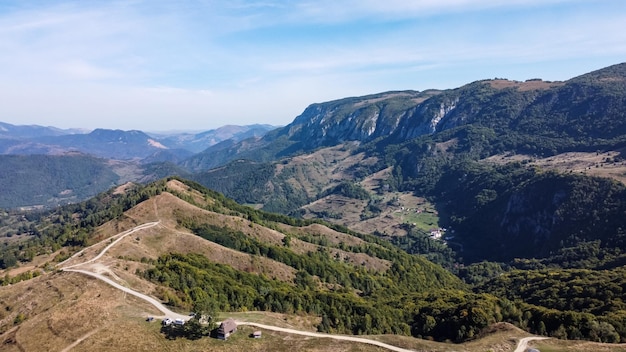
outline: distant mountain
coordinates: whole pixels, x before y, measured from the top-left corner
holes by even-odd
[[[277,128],[276,126],[257,124],[244,126],[227,125],[216,129],[197,133],[182,133],[168,134],[164,133],[156,134],[151,134],[163,144],[173,148],[185,149],[194,153],[200,152],[209,147],[224,141],[229,140],[237,142],[247,138],[260,137],[264,135],[268,132]]]
[[[47,127],[35,125],[16,125],[0,122],[0,138],[10,138],[15,139],[30,138],[34,138],[48,136],[59,136],[63,135],[85,133],[85,131],[80,129],[61,129],[54,127]]]
[[[115,159],[141,159],[150,155],[159,150],[168,149],[167,147],[143,132],[135,130],[128,131],[101,129],[97,129],[87,134],[83,134],[43,137],[36,139],[36,142],[59,146],[70,150],[74,150],[100,157]]]
[[[54,127],[47,127],[35,125],[16,125],[0,122],[0,154],[20,154],[24,155],[33,154],[46,154],[53,155],[62,154],[68,150],[59,146],[38,142],[37,138],[54,137],[86,133],[82,130],[76,129],[61,129]]]
[[[79,129],[64,130],[52,127],[32,126],[17,126],[0,122],[0,154],[14,154],[25,155],[40,154],[57,155],[75,151],[100,157],[125,160],[146,158],[143,162],[169,161],[177,163],[213,145],[228,140],[235,142],[248,138],[262,136],[276,127],[268,125],[237,126],[231,125],[221,127],[217,129],[196,133],[152,133],[148,134],[141,131],[129,131],[102,129],[97,129],[88,133]]]
[[[149,182],[159,178],[175,175],[185,176],[189,173],[177,164],[195,154],[187,148],[200,149],[226,138],[240,139],[263,134],[272,127],[268,125],[238,126],[227,126],[218,129],[195,134],[177,133],[157,135],[150,135],[140,131],[129,131],[102,129],[97,129],[88,133],[78,130],[64,130],[52,127],[30,126],[17,126],[0,122],[0,156],[19,155],[21,158],[3,158],[5,170],[0,181],[0,189],[4,193],[0,198],[0,207],[31,206],[51,206],[65,202],[76,202],[103,191],[117,182]],[[70,177],[57,169],[59,166],[79,173],[81,177]],[[22,185],[23,180],[33,184],[31,189]],[[45,189],[46,183],[64,188],[59,191],[55,186]],[[78,172],[75,167],[85,167],[85,172]],[[29,174],[18,180],[20,174]],[[63,156],[63,158],[45,157],[46,156]],[[89,190],[84,189],[84,185],[90,185]],[[107,182],[101,182],[103,175]],[[39,162],[41,167],[36,169]]]

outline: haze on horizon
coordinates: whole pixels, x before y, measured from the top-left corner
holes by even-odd
[[[454,88],[475,80],[498,77],[520,80],[532,79],[563,80],[623,61],[626,56],[626,2],[619,0],[592,1],[588,0],[407,0],[283,1],[137,0],[133,1],[8,0],[0,2],[0,97],[0,121],[15,124],[34,124],[67,128],[101,128],[155,130],[206,130],[229,124],[288,124],[311,103],[394,90],[440,88]]]

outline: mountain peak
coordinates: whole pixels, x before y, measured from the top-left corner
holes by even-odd
[[[602,82],[626,82],[626,63],[620,63],[587,73],[573,78],[570,81],[574,82],[579,81]]]

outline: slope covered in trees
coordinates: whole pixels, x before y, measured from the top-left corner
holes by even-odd
[[[165,302],[187,309],[201,304],[200,300],[214,302],[213,310],[257,310],[316,315],[320,317],[319,331],[361,334],[392,333],[459,342],[476,337],[481,330],[495,322],[506,321],[536,333],[567,338],[579,338],[610,342],[621,341],[626,334],[623,323],[621,271],[607,272],[606,280],[587,280],[582,272],[558,278],[564,291],[520,290],[518,294],[505,291],[523,281],[512,274],[499,275],[499,280],[512,279],[501,284],[496,280],[486,282],[473,292],[449,272],[418,255],[411,255],[376,237],[353,233],[344,228],[314,220],[303,220],[257,210],[238,204],[218,193],[208,190],[196,183],[177,179],[167,179],[145,186],[130,186],[104,193],[88,202],[61,208],[33,219],[32,238],[4,246],[2,258],[9,252],[24,263],[36,255],[64,247],[70,253],[94,241],[95,228],[116,219],[133,218],[154,206],[143,206],[143,210],[133,210],[165,191],[189,205],[176,211],[176,202],[168,201],[170,209],[159,213],[176,216],[166,222],[177,224],[176,232],[188,231],[229,251],[234,251],[264,262],[291,268],[295,274],[291,277],[274,278],[252,270],[240,270],[187,248],[186,254],[164,253],[152,258],[132,256],[117,257],[127,263],[142,263],[136,273],[162,287],[156,291]],[[552,275],[529,273],[538,287]],[[553,298],[564,292],[565,297],[574,297],[575,306]],[[376,268],[364,264],[370,260],[389,263]],[[581,294],[576,278],[583,280],[585,286]],[[584,291],[594,289],[597,294],[584,297]],[[5,277],[1,283],[7,284],[15,281]],[[610,279],[610,290],[605,289]]]
[[[44,155],[25,156],[13,155],[0,155],[0,162],[2,166],[0,170],[0,208],[11,208],[21,206],[44,205],[49,206],[83,200],[111,187],[118,181],[119,177],[106,164],[105,160],[83,155],[50,156]]]
[[[267,163],[235,162],[195,179],[242,202],[264,205],[264,209],[295,215],[304,214],[297,209],[333,193],[345,194],[346,187],[336,188],[340,183],[356,185],[382,170],[391,169],[390,177],[376,180],[379,192],[403,191],[427,198],[438,207],[441,224],[454,230],[456,261],[467,263],[494,260],[508,262],[518,258],[556,265],[561,260],[564,267],[583,267],[588,264],[614,266],[624,262],[621,255],[626,249],[623,237],[624,191],[621,185],[606,179],[545,170],[526,162],[514,162],[507,165],[496,165],[486,160],[493,155],[524,155],[531,159],[574,151],[595,153],[609,151],[619,154],[626,143],[626,64],[619,64],[562,82],[489,80],[479,81],[452,90],[419,92],[397,92],[340,100],[311,106],[290,125],[269,134],[256,145],[240,145],[246,157],[255,158],[253,153],[266,153],[259,160],[272,160],[290,153],[310,152],[314,148],[354,140],[362,142],[351,154],[373,162],[334,168],[332,176],[316,185],[319,190],[313,194],[299,179],[300,175],[282,172],[293,168],[295,157]],[[599,251],[581,251],[586,255],[573,260],[564,258],[563,253],[598,245]],[[315,168],[331,170],[331,166],[315,164]],[[286,144],[302,146],[295,149],[282,149]],[[304,170],[310,174],[317,172],[313,168]],[[354,200],[368,195],[358,194]]]

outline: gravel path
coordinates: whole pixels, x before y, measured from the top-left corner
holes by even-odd
[[[237,321],[237,325],[244,325],[253,326],[264,329],[274,331],[282,332],[304,336],[324,338],[328,338],[338,340],[349,341],[373,345],[381,347],[398,352],[415,352],[414,350],[410,350],[387,344],[379,341],[358,337],[342,335],[338,335],[319,333],[279,327],[249,322]]]
[[[548,339],[548,337],[541,337],[533,336],[535,337],[530,337],[522,338],[519,342],[514,352],[525,352],[528,347],[528,342],[535,340],[541,340]]]

